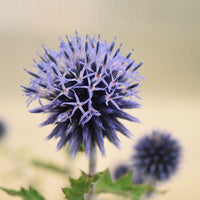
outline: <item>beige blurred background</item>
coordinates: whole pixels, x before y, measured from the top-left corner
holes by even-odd
[[[99,171],[108,168],[112,171],[116,164],[129,162],[129,158],[132,151],[132,146],[141,135],[150,131],[154,128],[171,132],[175,138],[179,139],[183,147],[182,161],[179,172],[167,183],[161,184],[160,188],[169,190],[168,194],[161,196],[155,196],[151,199],[160,200],[200,200],[200,194],[199,188],[200,182],[199,170],[200,166],[200,92],[200,0],[170,0],[166,1],[156,0],[128,0],[124,1],[118,0],[79,0],[75,1],[65,0],[0,0],[0,117],[7,126],[7,136],[0,142],[0,186],[17,189],[21,186],[26,187],[31,184],[37,188],[49,200],[60,200],[65,199],[60,189],[68,185],[67,177],[51,174],[31,166],[30,161],[35,158],[55,162],[71,170],[71,176],[78,177],[80,169],[87,171],[87,160],[84,155],[78,155],[76,159],[70,159],[64,150],[56,152],[56,141],[45,142],[44,138],[48,135],[52,127],[39,128],[38,126],[47,116],[30,114],[25,105],[26,98],[22,94],[20,85],[28,85],[29,77],[23,70],[24,66],[30,70],[33,63],[32,59],[37,57],[37,52],[42,52],[41,44],[54,49],[58,49],[59,42],[58,37],[64,38],[66,34],[73,36],[76,29],[81,34],[87,34],[92,35],[100,33],[103,39],[110,41],[117,35],[117,43],[123,42],[122,50],[126,55],[130,49],[135,48],[134,58],[139,62],[144,60],[144,64],[141,69],[141,73],[146,79],[140,93],[142,109],[129,111],[134,115],[140,118],[141,124],[126,123],[127,127],[132,131],[135,137],[133,142],[122,136],[122,149],[118,150],[106,141],[107,157],[102,157],[99,153],[98,166]],[[11,197],[0,191],[0,200],[17,199]],[[111,198],[108,194],[100,198],[106,200]]]

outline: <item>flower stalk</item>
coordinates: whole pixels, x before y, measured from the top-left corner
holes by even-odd
[[[92,145],[92,147],[90,151],[89,164],[89,175],[90,177],[94,175],[96,172],[97,157],[96,146],[94,145]],[[95,187],[94,185],[86,196],[86,200],[94,200]]]

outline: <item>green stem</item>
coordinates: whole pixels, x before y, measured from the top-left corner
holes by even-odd
[[[96,147],[97,146],[93,145],[90,152],[89,165],[89,176],[93,176],[96,172],[97,154],[96,156]],[[94,200],[94,195],[95,187],[94,185],[86,196],[86,200]]]

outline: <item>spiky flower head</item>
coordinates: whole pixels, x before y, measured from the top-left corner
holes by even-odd
[[[137,174],[141,182],[145,182],[147,180],[151,182],[151,183],[155,183],[157,181],[162,181],[166,180],[172,176],[177,169],[180,160],[181,148],[177,140],[173,139],[172,138],[170,134],[163,132],[157,131],[153,131],[151,135],[144,136],[144,137],[139,140],[135,147],[135,153],[133,156],[134,169],[135,175],[135,179],[133,176],[133,181],[137,182]]]
[[[120,118],[136,122],[138,122],[138,119],[124,112],[123,109],[139,107],[139,104],[132,100],[131,96],[138,97],[137,92],[139,85],[140,77],[138,70],[142,63],[137,64],[134,60],[130,59],[132,51],[126,56],[123,56],[120,51],[120,47],[114,52],[115,39],[111,44],[101,41],[100,35],[97,40],[86,35],[85,41],[76,31],[76,36],[69,39],[66,35],[67,41],[60,39],[60,46],[58,51],[44,48],[45,54],[40,56],[40,61],[35,61],[35,66],[37,72],[34,73],[28,70],[26,70],[32,77],[30,81],[30,85],[27,87],[22,86],[28,99],[28,106],[34,99],[39,101],[40,107],[29,111],[32,113],[49,113],[49,117],[42,125],[54,124],[56,126],[47,138],[48,139],[54,137],[60,139],[56,148],[61,149],[67,143],[69,143],[69,149],[72,156],[76,154],[82,144],[84,145],[87,156],[92,146],[97,144],[102,154],[105,154],[104,145],[104,137],[107,137],[110,142],[119,147],[120,142],[116,133],[117,130],[129,138],[131,134],[117,118]]]
[[[126,164],[122,164],[118,166],[117,166],[115,170],[114,171],[114,179],[116,180],[120,178],[126,174],[126,173],[130,171],[129,166],[125,165]]]

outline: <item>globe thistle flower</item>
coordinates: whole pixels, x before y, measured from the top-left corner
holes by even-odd
[[[153,131],[152,135],[146,136],[144,137],[139,140],[135,147],[135,151],[136,151],[133,157],[135,177],[133,175],[133,181],[137,182],[137,178],[141,182],[149,182],[154,185],[156,181],[163,181],[168,179],[176,172],[180,160],[181,148],[177,140],[173,139],[172,139],[170,134],[157,131]]]
[[[123,176],[128,172],[130,171],[129,168],[129,166],[122,164],[118,166],[117,167],[114,171],[114,179],[117,180]]]
[[[126,56],[123,56],[120,51],[121,46],[114,51],[115,40],[110,44],[101,41],[100,35],[97,40],[86,35],[85,41],[76,31],[76,36],[69,39],[66,35],[67,41],[60,39],[60,47],[58,51],[44,48],[44,54],[40,56],[40,61],[35,61],[34,66],[37,72],[34,73],[26,69],[24,70],[32,76],[28,87],[22,86],[26,96],[28,96],[27,106],[33,101],[38,100],[40,107],[30,110],[31,113],[49,113],[49,118],[40,125],[54,124],[56,126],[47,138],[50,139],[53,137],[60,139],[56,148],[61,149],[67,142],[72,156],[76,154],[82,144],[84,145],[86,154],[88,155],[93,145],[97,144],[103,155],[105,154],[104,143],[104,136],[116,146],[120,147],[120,142],[116,133],[117,130],[129,138],[131,134],[127,128],[117,119],[120,118],[135,122],[140,122],[137,118],[126,113],[123,109],[138,108],[139,104],[133,101],[131,97],[139,98],[137,94],[140,80],[141,80],[138,70],[142,63],[137,64],[134,60],[130,59],[132,51]]]

